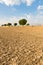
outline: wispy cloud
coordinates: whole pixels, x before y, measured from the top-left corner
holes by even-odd
[[[37,8],[38,13],[41,15],[43,15],[43,5],[39,5]]]
[[[43,10],[43,5],[39,5],[37,9],[39,10]]]
[[[39,14],[33,15],[32,14],[30,18],[29,21],[30,19],[30,24],[33,25],[43,25],[43,15],[42,15],[38,13]]]
[[[27,5],[28,6],[29,6],[36,0],[25,0],[25,1]]]
[[[21,3],[25,3],[29,6],[36,0],[0,0],[0,3],[5,3],[7,6],[12,5],[20,5]]]

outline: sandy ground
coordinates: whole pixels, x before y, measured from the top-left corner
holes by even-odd
[[[43,26],[24,26],[18,27],[20,26],[16,27],[0,27],[0,65],[43,65]]]

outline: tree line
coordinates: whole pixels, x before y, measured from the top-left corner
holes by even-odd
[[[19,19],[19,25],[23,25],[21,26],[27,25],[27,26],[31,24],[27,23],[27,20],[25,19],[21,19],[20,21]],[[12,26],[12,25],[12,23],[9,23],[5,24],[0,25],[2,26]],[[18,25],[18,23],[14,23],[13,25],[16,26]]]

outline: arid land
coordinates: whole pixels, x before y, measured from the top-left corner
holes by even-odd
[[[0,27],[0,65],[43,65],[43,26],[17,26],[15,27]]]

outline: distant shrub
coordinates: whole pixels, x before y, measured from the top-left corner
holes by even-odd
[[[17,23],[14,23],[14,26],[17,26]]]
[[[23,19],[19,20],[19,22],[20,25],[24,25],[28,22],[27,21],[26,19]]]
[[[0,26],[7,26],[7,24],[3,24]]]
[[[4,26],[7,26],[7,24],[4,24]]]
[[[12,24],[13,23],[8,23],[7,26],[11,26]]]
[[[0,26],[11,26],[13,24],[9,23],[7,24],[3,24]]]
[[[0,26],[5,26],[3,24]]]
[[[31,24],[27,23],[26,25],[29,26]]]

